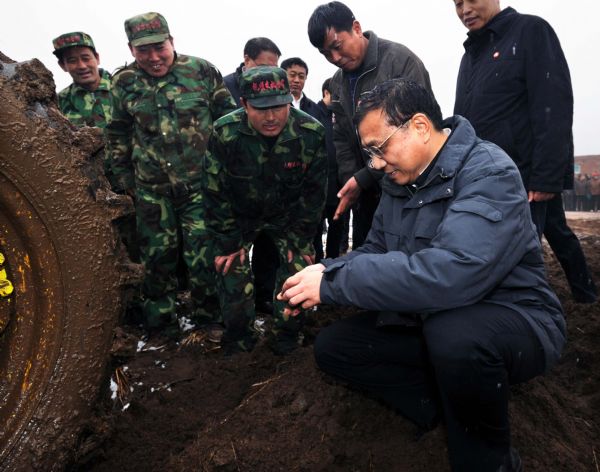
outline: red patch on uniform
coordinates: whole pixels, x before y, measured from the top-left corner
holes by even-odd
[[[300,161],[296,161],[292,162],[288,162],[284,163],[284,168],[287,169],[292,169],[300,167],[302,167],[304,171],[306,168],[306,164]]]

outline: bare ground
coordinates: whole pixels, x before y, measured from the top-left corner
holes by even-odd
[[[125,324],[116,334],[113,369],[118,368],[122,395],[113,401],[108,386],[97,408],[97,413],[80,442],[71,471],[281,471],[449,471],[444,425],[422,436],[410,422],[376,402],[336,384],[317,370],[312,354],[312,341],[320,328],[348,312],[324,307],[311,316],[306,331],[306,345],[287,357],[275,357],[262,343],[251,353],[226,358],[219,350],[208,351],[209,343],[169,344],[159,349],[134,352],[141,331]],[[572,303],[562,270],[546,248],[549,277],[564,305],[567,316],[569,340],[561,362],[548,375],[512,389],[511,412],[514,445],[518,448],[528,471],[598,471],[600,460],[600,342],[600,304],[584,305]],[[580,238],[596,280],[600,282],[600,219],[578,215],[569,222]]]

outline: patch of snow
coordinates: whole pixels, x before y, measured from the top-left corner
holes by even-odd
[[[111,400],[116,400],[117,396],[118,387],[116,382],[111,377],[110,382],[110,389],[112,393],[111,394]]]
[[[193,320],[183,316],[178,318],[179,327],[182,332],[186,332],[191,330],[195,328],[195,324],[191,321]]]

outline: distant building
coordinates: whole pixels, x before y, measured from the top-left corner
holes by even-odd
[[[575,175],[582,174],[587,174],[591,176],[595,173],[600,175],[600,155],[586,155],[584,156],[575,156]]]

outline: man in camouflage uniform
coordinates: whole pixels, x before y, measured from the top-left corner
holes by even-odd
[[[92,39],[89,35],[83,32],[71,32],[59,36],[53,40],[54,54],[58,59],[58,63],[62,69],[70,74],[73,80],[72,84],[59,92],[58,97],[59,108],[69,121],[76,126],[87,126],[97,128],[99,134],[111,118],[110,74],[99,67],[100,59]],[[135,222],[132,214],[128,214],[117,221],[122,240],[127,248],[131,260],[139,263],[139,252],[137,246],[135,230]],[[103,170],[113,189],[114,180],[103,156],[100,153],[97,157],[99,163],[104,163]]]
[[[269,237],[277,247],[280,261],[276,279],[276,292],[288,277],[314,261],[313,237],[320,218],[325,200],[327,165],[323,127],[319,122],[300,110],[290,109],[291,97],[286,72],[278,67],[262,66],[243,71],[240,82],[242,108],[218,120],[215,124],[209,152],[205,157],[205,167],[203,175],[207,225],[213,238],[216,270],[220,273],[219,292],[226,331],[223,340],[229,350],[250,349],[254,343],[252,330],[255,314],[252,274],[246,255],[256,236],[261,232]],[[274,299],[274,326],[271,340],[275,353],[286,353],[298,346],[298,335],[304,319],[283,317],[284,304]]]
[[[63,70],[71,75],[73,83],[58,93],[59,107],[63,114],[76,126],[88,126],[104,128],[111,116],[110,91],[110,74],[99,67],[100,59],[92,39],[88,34],[81,32],[74,32],[61,35],[53,40],[54,54],[58,59],[58,63]]]
[[[180,248],[189,272],[189,282],[196,309],[197,321],[210,321],[218,308],[215,297],[214,307],[209,306],[207,297],[214,292],[214,274],[211,261],[206,261],[204,211],[200,182],[202,162],[214,120],[236,108],[219,72],[211,63],[199,58],[176,54],[167,23],[162,15],[151,12],[125,20],[125,28],[135,62],[115,74],[111,88],[113,111],[112,119],[106,128],[107,144],[107,159],[120,189],[135,197],[138,234],[142,261],[145,266],[145,277],[142,289],[145,321],[151,332],[169,327],[171,332],[177,329],[174,321],[177,284],[176,269]]]
[[[277,270],[279,263],[278,251],[270,238],[260,233],[255,239],[253,243],[251,265],[254,276],[255,306],[258,312],[273,315],[272,296],[274,289]],[[244,60],[234,72],[224,77],[225,84],[239,107],[241,107],[240,94],[241,94],[239,82],[243,71],[259,66],[277,66],[281,53],[277,45],[267,37],[256,37],[248,40],[244,46],[243,55]]]

